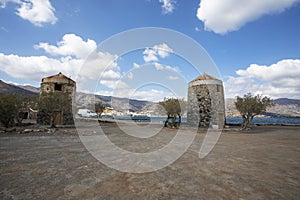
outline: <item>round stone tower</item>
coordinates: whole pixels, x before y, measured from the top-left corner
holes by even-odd
[[[221,129],[224,127],[225,121],[225,112],[224,93],[222,81],[204,73],[200,76],[189,83],[188,94],[188,107],[187,120],[190,125],[194,127],[209,127]]]

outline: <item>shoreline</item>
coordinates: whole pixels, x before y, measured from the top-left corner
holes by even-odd
[[[27,125],[25,126],[21,126],[8,128],[0,127],[0,136],[18,135],[23,136],[30,135],[34,136],[45,135],[58,135],[62,134],[63,135],[67,134],[74,135],[78,135],[76,128],[81,128],[74,125],[59,125],[55,128],[51,128],[50,126],[44,125]],[[218,129],[225,133],[229,133],[231,132],[243,134],[243,133],[260,132],[264,132],[268,131],[277,130],[284,132],[286,130],[299,129],[300,134],[300,125],[273,124],[250,124],[250,129],[244,130],[240,130],[241,124],[226,124],[223,129]],[[139,126],[143,131],[143,126],[147,126],[150,124],[146,122],[131,122],[133,121],[126,122],[124,119],[119,121],[100,121],[98,125],[102,128],[119,129],[119,125],[124,126],[124,125],[130,127],[133,123]],[[169,128],[163,127],[163,124],[159,123],[151,123],[150,126],[154,129],[166,130],[168,133],[168,130],[172,132],[179,130],[188,131],[190,126],[186,123],[182,123],[180,129],[173,128]],[[198,133],[204,133],[209,128],[198,128]],[[89,120],[80,120],[87,123],[87,126],[96,124],[88,122],[96,122]]]

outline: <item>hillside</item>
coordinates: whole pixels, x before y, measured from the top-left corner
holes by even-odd
[[[134,112],[142,110],[144,107],[154,105],[155,103],[147,101],[137,100],[133,99],[121,98],[109,96],[96,95],[83,93],[81,92],[77,92],[76,97],[76,101],[78,106],[87,106],[93,103],[94,102],[100,102],[106,106],[113,107],[117,110],[121,111],[124,110],[134,111]],[[29,85],[24,86],[5,83],[4,81],[0,80],[0,95],[3,94],[19,94],[23,96],[28,96],[37,95],[39,92],[39,88],[34,87]]]
[[[23,85],[19,85],[17,86],[28,91],[34,92],[35,93],[39,93],[40,92],[40,88],[37,88],[29,85],[21,86]]]
[[[36,92],[31,91],[27,89],[23,88],[20,87],[15,85],[9,84],[6,83],[1,80],[0,81],[0,94],[19,94],[23,96],[31,96],[39,94]],[[26,87],[25,85],[24,87]]]
[[[107,106],[112,107],[116,110],[121,111],[134,111],[134,112],[143,110],[143,108],[151,105],[156,104],[155,103],[148,101],[139,100],[123,98],[108,96],[96,95],[83,93],[79,91],[76,95],[76,102],[78,106],[87,106],[93,103],[94,102],[100,102],[104,105]]]
[[[274,116],[281,117],[279,116],[296,117],[300,117],[300,100],[284,98],[279,98],[272,101],[276,104],[274,106],[267,109],[266,113],[264,113],[264,115],[269,116]],[[236,109],[234,104],[235,100],[236,99],[231,98],[227,98],[225,101],[225,105],[226,115],[228,117],[238,117],[240,116],[239,113]]]
[[[294,99],[283,98],[279,98],[279,99],[274,100],[274,104],[275,103],[279,105],[298,105],[296,106],[300,107],[300,100]]]
[[[119,111],[131,111],[135,112],[139,111],[148,112],[154,115],[164,115],[164,109],[156,103],[148,101],[139,100],[107,96],[88,94],[80,92],[77,92],[76,96],[76,100],[77,106],[87,106],[95,102],[100,102],[106,106],[112,107]],[[300,117],[300,100],[294,99],[282,98],[273,100],[275,106],[268,108],[266,113],[263,114],[270,116],[295,116]],[[24,96],[30,96],[39,94],[39,89],[29,85],[25,86],[18,86],[11,84],[6,83],[0,80],[0,94],[8,94],[15,93],[20,94]],[[235,100],[234,98],[226,98],[225,103],[226,117],[240,117],[239,113],[236,109],[234,104]],[[186,115],[186,113],[183,114]]]

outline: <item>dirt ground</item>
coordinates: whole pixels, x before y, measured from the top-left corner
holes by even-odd
[[[81,142],[75,128],[61,128],[54,132],[32,132],[24,134],[0,133],[0,172],[1,176],[0,183],[0,199],[299,199],[300,195],[300,126],[258,126],[249,131],[241,132],[235,129],[228,129],[223,132],[218,142],[210,154],[203,159],[199,159],[198,152],[205,135],[203,131],[197,135],[193,143],[182,157],[167,167],[153,172],[143,173],[126,173],[109,168],[97,160],[89,153]],[[145,151],[139,148],[145,146],[146,139],[138,141],[132,137],[128,137],[118,129],[114,123],[101,124],[103,129],[114,143],[120,146],[127,144],[128,150]],[[160,134],[151,138],[151,144],[153,148],[158,148],[177,134],[175,129],[163,129]]]

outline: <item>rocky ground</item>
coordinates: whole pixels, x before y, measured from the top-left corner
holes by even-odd
[[[117,171],[106,166],[93,157],[82,144],[75,128],[62,128],[55,130],[28,131],[21,134],[12,132],[0,134],[0,172],[1,176],[0,183],[0,199],[299,199],[300,193],[300,126],[293,127],[259,126],[245,132],[241,132],[236,129],[228,129],[223,132],[217,144],[208,156],[200,160],[198,156],[198,152],[205,135],[203,130],[197,135],[193,143],[182,157],[169,166],[153,172],[143,173],[129,173]],[[111,140],[120,147],[133,151],[147,151],[142,147],[149,146],[159,148],[170,141],[176,133],[176,129],[162,129],[159,134],[148,139],[137,139],[126,135],[113,123],[103,123],[102,128]],[[94,133],[86,130],[87,135]]]

